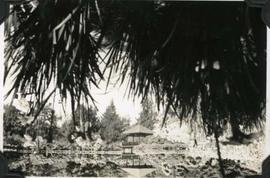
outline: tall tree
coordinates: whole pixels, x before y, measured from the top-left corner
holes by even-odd
[[[141,105],[142,105],[142,110],[137,121],[140,124],[150,129],[153,129],[155,124],[157,120],[157,112],[155,112],[155,109],[157,108],[154,108],[153,101],[147,97],[147,98],[144,99]]]
[[[5,141],[6,143],[15,144],[22,144],[22,140],[24,133],[25,135],[26,128],[24,124],[22,124],[22,117],[24,116],[20,116],[20,113],[14,106],[6,105],[5,104],[4,109],[3,125],[4,131],[3,129]]]
[[[101,131],[100,129],[101,138],[109,143],[116,141],[119,141],[122,137],[122,133],[124,130],[129,124],[128,120],[118,117],[120,116],[116,113],[116,109],[114,104],[113,101],[112,101],[110,105],[107,108],[103,115],[101,122]]]
[[[85,106],[81,105],[76,109],[75,113],[75,117],[77,125],[78,126],[80,131],[83,134],[84,138],[83,136],[84,139],[88,138],[91,140],[93,139],[92,136],[93,133],[98,132],[98,131],[100,127],[100,122],[97,115],[97,110],[95,109],[91,106],[87,108]]]
[[[52,143],[55,137],[58,134],[57,129],[58,131],[57,125],[57,121],[61,119],[61,118],[56,116],[55,113],[54,109],[50,108],[49,106],[45,106],[43,110],[42,110],[40,114],[37,118],[33,123],[33,124],[27,126],[26,132],[34,139],[38,136],[42,137],[42,138],[47,140],[48,143]]]
[[[67,119],[69,120],[65,120],[61,127],[59,129],[59,140],[63,141],[61,142],[64,143],[72,143],[74,141],[71,137],[71,136],[74,132],[74,124],[71,119]]]

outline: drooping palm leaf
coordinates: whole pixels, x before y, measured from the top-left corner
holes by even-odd
[[[73,108],[80,99],[82,97],[93,99],[90,92],[90,87],[97,84],[97,80],[103,77],[98,65],[100,62],[98,56],[98,52],[100,49],[98,38],[92,34],[98,32],[99,22],[92,1],[63,1],[47,0],[40,1],[38,7],[34,8],[28,3],[12,7],[14,11],[11,18],[17,21],[9,24],[10,29],[7,31],[6,68],[15,67],[16,77],[11,91],[15,89],[24,93],[35,93],[36,104],[41,110],[53,93],[59,90],[61,97],[65,100],[70,93]],[[6,70],[6,78],[11,70]]]
[[[214,127],[222,127],[227,120],[237,120],[238,124],[242,124],[248,128],[254,126],[259,126],[263,118],[263,110],[265,106],[265,28],[260,19],[260,10],[247,8],[244,3],[212,2],[165,2],[161,3],[149,2],[129,2],[117,1],[107,14],[108,18],[114,18],[108,29],[108,37],[110,53],[109,63],[120,63],[121,68],[115,69],[123,73],[122,77],[126,78],[125,70],[130,69],[130,90],[135,95],[146,96],[150,89],[154,90],[158,104],[167,105],[168,110],[170,106],[177,109],[181,118],[198,113],[198,103],[200,103],[200,111],[205,125],[211,133]]]
[[[99,69],[98,55],[101,49],[107,50],[106,70],[120,72],[122,81],[129,78],[130,95],[145,97],[152,90],[155,94],[158,105],[167,106],[167,112],[172,106],[181,118],[191,115],[201,114],[205,125],[211,133],[214,127],[222,127],[226,120],[236,120],[238,124],[242,124],[248,127],[259,125],[265,105],[265,29],[256,10],[247,8],[243,2],[171,2],[153,1],[149,2],[135,1],[63,1],[46,0],[40,2],[39,6],[34,10],[26,3],[24,12],[21,6],[14,6],[15,13],[12,19],[16,17],[15,32],[7,35],[8,46],[6,52],[8,58],[7,69],[12,66],[17,68],[18,75],[12,89],[21,90],[29,90],[35,93],[40,104],[45,97],[45,92],[50,83],[55,79],[57,88],[65,99],[70,93],[73,111],[82,95],[91,98],[91,84],[97,85],[97,78],[102,78],[102,74]]]

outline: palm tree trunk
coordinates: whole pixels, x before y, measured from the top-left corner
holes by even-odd
[[[223,178],[226,178],[224,167],[222,160],[220,148],[218,134],[217,129],[215,129],[214,134],[216,144],[218,159],[220,170],[221,174]]]
[[[54,121],[54,111],[52,111],[50,121],[50,126],[48,136],[48,143],[52,143],[53,139],[53,131],[54,127],[53,129]]]

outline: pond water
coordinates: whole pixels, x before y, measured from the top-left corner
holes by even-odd
[[[21,171],[27,176],[76,176],[99,177],[127,177],[134,176],[139,177],[143,176],[156,177],[169,177],[173,176],[180,177],[184,176],[193,177],[221,177],[219,171],[219,166],[217,160],[213,158],[205,161],[200,157],[195,157],[195,158],[181,154],[164,154],[130,155],[126,154],[122,155],[102,154],[104,155],[59,155],[45,156],[41,154],[22,154],[7,152],[5,152],[5,155],[8,159],[10,169],[14,171]],[[257,174],[256,172],[245,168],[238,162],[231,160],[223,160],[226,168],[226,173],[231,177],[251,175]]]
[[[9,166],[12,171],[21,172],[28,176],[73,176],[108,177],[126,177],[130,175],[127,171],[123,170],[123,167],[136,168],[134,164],[138,164],[137,156],[135,160],[131,158],[127,159],[121,155],[105,155],[107,154],[99,155],[59,155],[47,156],[40,154],[26,154],[11,152],[4,152],[5,156],[8,158]],[[154,168],[145,162],[140,157],[140,164],[138,168]]]

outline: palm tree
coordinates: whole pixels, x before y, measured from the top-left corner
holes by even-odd
[[[98,86],[98,81],[104,78],[100,63],[105,63],[105,68],[110,74],[114,71],[119,72],[119,81],[129,80],[129,90],[131,95],[145,98],[150,91],[154,93],[158,106],[162,105],[166,106],[166,114],[172,107],[181,119],[190,116],[195,120],[198,113],[202,116],[203,124],[209,134],[214,134],[217,139],[226,122],[230,122],[236,134],[240,133],[239,125],[243,125],[247,129],[260,126],[264,118],[266,78],[265,41],[265,28],[260,18],[260,10],[247,7],[244,2],[174,2],[152,1],[148,2],[136,1],[131,1],[49,0],[42,0],[36,8],[30,1],[20,6],[14,6],[12,14],[7,23],[7,27],[6,70],[6,77],[14,70],[17,76],[11,91],[31,92],[35,93],[38,108],[42,109],[49,97],[57,90],[65,100],[70,94],[73,112],[82,97],[95,101],[90,92],[92,84]],[[45,97],[46,89],[52,83],[56,84],[54,90]],[[104,59],[99,56],[102,51],[107,55]],[[167,113],[164,117],[165,123]]]
[[[41,1],[37,7],[30,1],[21,5],[15,5],[12,10],[13,12],[7,23],[7,39],[8,43],[6,49],[6,77],[10,73],[15,71],[16,75],[12,90],[18,90],[24,93],[34,93],[36,104],[39,108],[43,108],[50,97],[58,90],[62,98],[66,99],[68,94],[70,94],[72,103],[73,111],[77,102],[84,96],[87,102],[89,99],[94,100],[90,93],[90,87],[97,84],[103,76],[99,66],[100,60],[98,55],[101,47],[98,33],[100,28],[99,21],[95,21],[97,15],[93,9],[93,5],[92,1],[59,1],[49,0],[47,1]],[[52,84],[56,87],[50,93],[46,93],[47,88]]]

